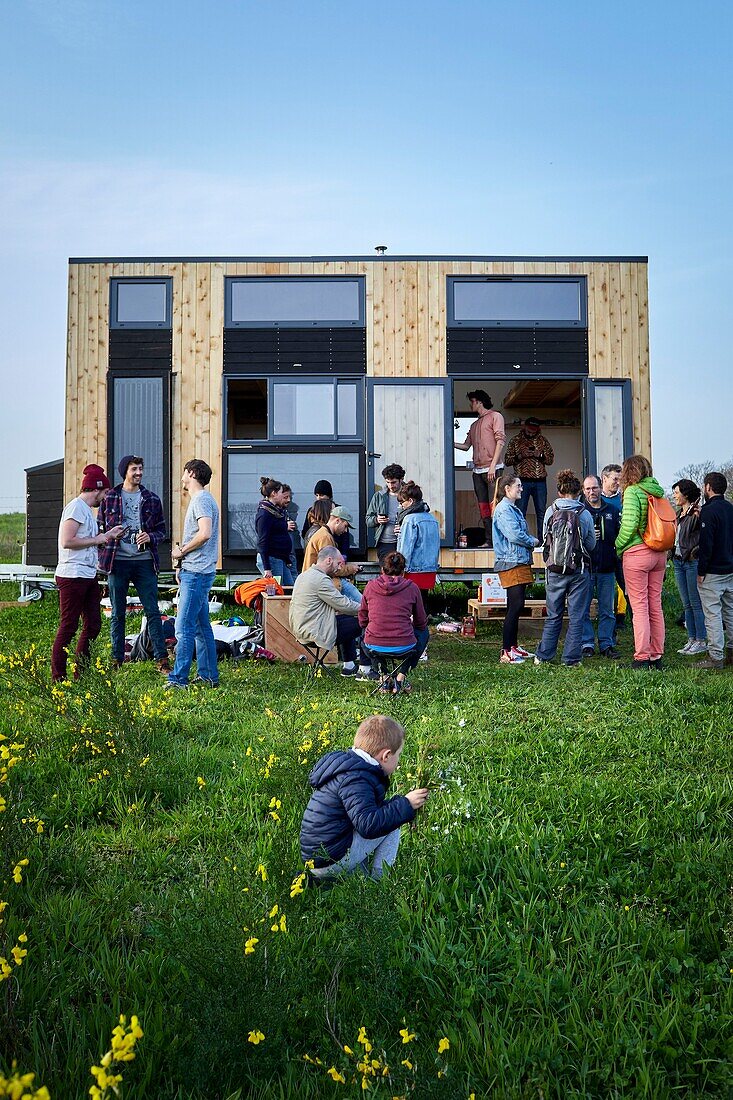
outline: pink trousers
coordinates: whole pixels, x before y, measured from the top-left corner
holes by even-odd
[[[623,553],[623,571],[627,594],[633,613],[633,623],[635,650],[634,656],[636,660],[653,660],[661,657],[664,651],[665,629],[661,598],[666,566],[666,553],[652,550],[644,545],[636,545]]]

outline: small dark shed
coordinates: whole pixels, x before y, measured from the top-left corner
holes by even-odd
[[[58,530],[61,513],[64,505],[63,492],[64,458],[26,469],[26,564],[54,568],[58,554]]]

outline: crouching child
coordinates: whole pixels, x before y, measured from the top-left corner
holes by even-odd
[[[381,878],[384,867],[394,864],[400,839],[400,827],[415,817],[416,811],[427,801],[429,791],[424,787],[385,800],[390,777],[398,767],[405,736],[404,728],[394,720],[384,715],[372,715],[357,728],[352,749],[332,751],[321,758],[314,767],[309,778],[313,791],[302,821],[300,836],[301,856],[305,862],[314,861],[311,874],[316,881],[359,871],[377,880]]]

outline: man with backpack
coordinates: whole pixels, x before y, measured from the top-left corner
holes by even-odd
[[[566,468],[557,475],[557,498],[545,513],[543,528],[544,536],[544,558],[546,565],[546,605],[547,615],[540,644],[535,655],[535,665],[540,666],[552,661],[556,654],[566,608],[569,620],[564,644],[562,662],[569,667],[580,666],[582,659],[583,626],[591,578],[590,556],[596,544],[595,528],[592,517],[580,500],[581,484],[574,472]]]
[[[733,505],[724,498],[728,485],[726,477],[721,472],[711,472],[705,476],[704,485],[705,504],[700,512],[700,536],[698,560],[698,588],[703,609],[708,640],[708,656],[695,667],[711,670],[733,665]]]

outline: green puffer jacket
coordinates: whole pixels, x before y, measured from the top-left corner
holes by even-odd
[[[622,554],[632,547],[643,543],[642,534],[647,527],[648,499],[647,494],[660,498],[664,496],[664,491],[654,477],[647,477],[637,484],[628,486],[623,494],[623,498],[620,530],[615,542],[617,553]]]

